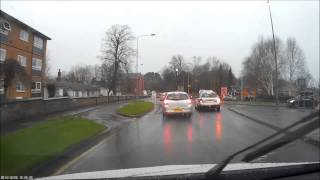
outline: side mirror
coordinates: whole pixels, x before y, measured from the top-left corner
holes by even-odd
[[[192,99],[193,98],[191,94],[190,99]]]

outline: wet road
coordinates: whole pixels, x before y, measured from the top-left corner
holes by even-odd
[[[228,110],[225,106],[221,108],[221,112],[200,112],[194,111],[190,119],[178,117],[174,117],[163,119],[161,110],[157,101],[156,109],[148,114],[138,119],[122,119],[118,117],[117,122],[123,122],[120,128],[96,146],[61,169],[59,174],[64,174],[80,172],[141,167],[165,165],[192,164],[199,164],[216,163],[233,153],[275,132],[275,130],[262,126]],[[308,144],[299,140],[284,147],[279,149],[279,153],[272,153],[257,160],[267,162],[319,161],[319,148],[313,145]],[[102,121],[105,117],[110,116],[110,111],[102,108],[89,112],[84,116]]]

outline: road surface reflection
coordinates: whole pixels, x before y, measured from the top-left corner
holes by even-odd
[[[172,151],[172,136],[171,125],[169,124],[165,124],[163,130],[163,142],[164,144],[165,152],[170,155]]]
[[[222,121],[221,113],[216,113],[215,116],[215,128],[214,126],[215,130],[215,137],[217,141],[220,141],[221,140],[222,132],[222,128],[221,119]]]

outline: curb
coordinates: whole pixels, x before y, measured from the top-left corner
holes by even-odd
[[[237,114],[242,116],[255,122],[265,126],[274,130],[279,131],[283,129],[281,128],[280,128],[271,124],[269,124],[263,121],[252,117],[242,113],[232,108],[229,108],[227,109]],[[320,145],[320,141],[317,140],[307,136],[308,135],[306,135],[299,139],[302,139],[310,144],[318,146]]]
[[[113,133],[116,129],[120,128],[119,126],[111,127],[107,126],[103,131],[96,134],[83,140],[80,142],[69,147],[63,152],[56,156],[48,158],[48,159],[35,165],[32,167],[23,171],[19,174],[18,175],[28,176],[32,176],[35,178],[50,176],[51,176],[58,171],[61,167],[87,151],[91,148],[98,144],[102,141],[107,137]],[[63,114],[52,115],[52,117],[57,117],[69,115],[74,116],[80,116],[83,114],[93,110],[100,109],[103,104],[95,106],[94,106],[81,111],[69,114],[68,115],[68,111],[66,114],[61,113]],[[143,115],[153,110],[154,108],[151,109],[151,110],[143,114]],[[51,116],[46,117],[50,118]]]
[[[103,131],[95,135],[84,140],[79,143],[72,146],[67,149],[60,155],[59,155],[39,164],[32,168],[27,170],[23,173],[20,174],[27,175],[32,175],[35,177],[43,177],[50,176],[57,172],[58,172],[61,167],[87,151],[91,148],[98,144],[102,141],[107,137],[112,134],[115,130],[121,128],[118,126],[114,126],[116,127],[108,127]],[[95,109],[96,109],[100,108],[98,107],[92,109],[80,112],[73,114],[73,116],[81,115],[82,114]],[[140,117],[154,110],[154,106],[153,108],[146,112],[138,116],[125,116],[128,117]],[[122,115],[123,117],[123,115],[117,112],[117,114]]]
[[[33,167],[22,172],[21,175],[28,175],[32,176],[36,178],[39,177],[43,177],[50,176],[54,173],[58,171],[58,169],[78,156],[84,153],[91,148],[106,138],[113,131],[119,127],[106,127],[106,129],[99,133],[93,136],[89,137],[78,143],[69,147],[63,152],[55,157],[50,158],[47,160],[38,164]],[[71,116],[82,116],[80,115],[99,108],[101,107],[97,106],[89,109],[72,114]]]
[[[149,109],[148,111],[143,113],[139,115],[131,115],[123,114],[119,112],[117,112],[117,114],[125,117],[136,118],[137,118],[141,117],[153,111],[154,109],[153,107],[150,111]]]
[[[155,109],[155,105],[153,103],[153,108],[141,114],[137,115],[129,115],[118,112],[118,111],[117,109],[117,114],[125,117],[136,118],[142,117],[143,116],[151,112]]]
[[[276,107],[276,105],[266,104],[248,104],[242,103],[244,104],[240,103],[225,103],[224,101],[224,105],[242,105],[253,106],[257,106],[272,107]],[[279,107],[286,107],[288,106],[284,105],[279,104]]]
[[[66,149],[64,152],[57,156],[51,158],[46,161],[39,164],[30,169],[29,169],[24,172],[20,174],[23,175],[30,175],[34,176],[34,178],[40,177],[44,177],[52,175],[55,172],[61,167],[76,157],[80,155],[88,150],[92,147],[100,142],[108,136],[113,130],[113,128],[111,128],[107,127],[105,130],[74,145]]]

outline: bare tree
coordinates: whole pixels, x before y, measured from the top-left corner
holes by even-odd
[[[255,81],[248,83],[257,86],[253,88],[261,88],[269,95],[274,95],[274,87],[276,74],[275,65],[274,55],[273,40],[269,38],[269,39],[265,40],[262,37],[253,47],[252,51],[250,55],[243,63],[243,72],[245,76],[248,79]],[[278,60],[278,66],[280,69],[283,65],[283,52],[282,43],[280,39],[276,37],[276,49]],[[282,71],[278,71],[279,74]],[[280,74],[277,75],[280,77]]]
[[[12,59],[8,59],[4,61],[6,62],[0,63],[0,78],[1,76],[4,80],[4,88],[5,94],[10,86],[14,83],[15,80],[18,80],[24,82],[25,87],[30,87],[31,83],[31,79],[29,75],[27,73],[25,69],[25,67],[21,66],[16,60]]]
[[[179,74],[182,74],[178,78],[180,86],[184,84],[184,90],[187,91],[188,89],[188,84],[191,84],[191,89],[190,87],[191,92],[198,92],[199,89],[212,89],[219,93],[221,86],[228,86],[228,77],[230,76],[235,77],[230,69],[231,67],[230,65],[221,61],[217,58],[213,56],[208,58],[205,63],[201,63],[201,57],[193,56],[193,63],[189,63],[183,60],[183,55],[173,56],[173,57],[169,63],[169,66],[166,66],[162,72],[163,82],[163,86],[165,90],[168,89],[170,90],[175,89],[176,85],[173,79],[177,79],[175,69],[179,69]],[[184,76],[186,78],[180,78]],[[186,65],[190,64],[190,66]]]
[[[183,56],[181,55],[177,55],[172,57],[170,62],[169,63],[171,67],[174,71],[177,69],[181,72],[181,71],[185,71],[185,70],[187,67]]]
[[[298,76],[303,76],[303,75],[305,72],[305,58],[304,54],[302,50],[297,43],[295,39],[296,38],[288,38],[286,42],[286,52],[285,50],[286,58],[286,67],[288,74],[288,79],[290,82],[294,82]]]
[[[101,66],[97,65],[93,65],[92,67],[91,65],[92,74],[94,79],[97,80],[101,80],[102,76],[101,78],[101,73],[102,69],[101,71]]]
[[[93,73],[93,67],[89,65],[74,65],[67,74],[64,79],[68,81],[78,82],[85,83],[90,83],[94,76]]]
[[[111,89],[115,94],[118,79],[118,75],[121,70],[125,69],[125,67],[130,66],[131,61],[130,60],[130,59],[134,52],[133,48],[131,46],[132,41],[134,38],[131,31],[129,26],[125,25],[114,25],[106,32],[106,36],[104,40],[103,38],[102,51],[102,56],[101,58],[106,68],[106,69],[111,70],[112,73],[110,77],[106,77],[106,78],[110,78],[109,90],[108,94],[109,94]]]

